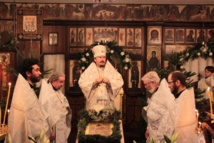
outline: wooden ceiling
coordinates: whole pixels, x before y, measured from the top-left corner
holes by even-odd
[[[150,1],[146,0],[1,0],[1,2],[16,2],[33,3],[101,3],[124,4],[214,4],[214,0],[148,0]]]

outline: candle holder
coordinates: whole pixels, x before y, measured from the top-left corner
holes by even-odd
[[[198,129],[197,127],[195,131],[196,133],[198,136],[202,131],[202,129],[198,127]]]
[[[8,87],[8,91],[6,104],[3,118],[3,124],[1,120],[2,118],[1,104],[0,107],[0,141],[4,139],[6,139],[4,138],[8,135],[9,131],[9,127],[5,124],[7,109],[8,109],[8,105],[11,89],[11,84],[9,81]],[[8,113],[8,118],[9,116],[9,111]]]
[[[4,139],[6,139],[4,138],[8,135],[9,131],[9,127],[7,125],[3,125],[3,123],[0,127],[0,141]]]

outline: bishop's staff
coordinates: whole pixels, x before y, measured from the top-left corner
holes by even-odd
[[[3,125],[5,125],[6,116],[8,108],[8,104],[10,95],[11,87],[11,83],[9,81],[8,85],[9,85],[8,89],[8,93],[7,97],[5,110],[4,113]]]

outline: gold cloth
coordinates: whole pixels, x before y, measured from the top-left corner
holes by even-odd
[[[113,124],[111,123],[106,123],[92,122],[94,123],[89,123],[86,128],[85,134],[88,135],[93,135],[98,134],[102,136],[110,136],[112,133]]]

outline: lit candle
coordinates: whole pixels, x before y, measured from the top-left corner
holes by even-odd
[[[8,105],[10,94],[11,87],[11,83],[9,81],[8,85],[9,85],[8,89],[8,93],[7,98],[6,105],[4,113],[4,116],[3,125],[5,125],[6,116]]]
[[[194,110],[196,111],[196,128],[198,128],[198,119],[199,115],[198,110]]]
[[[210,87],[207,88],[207,92],[209,99],[210,103],[210,107],[211,119],[212,117],[213,112],[212,105],[212,99],[211,94]]]
[[[201,122],[199,122],[199,128],[201,128]]]

